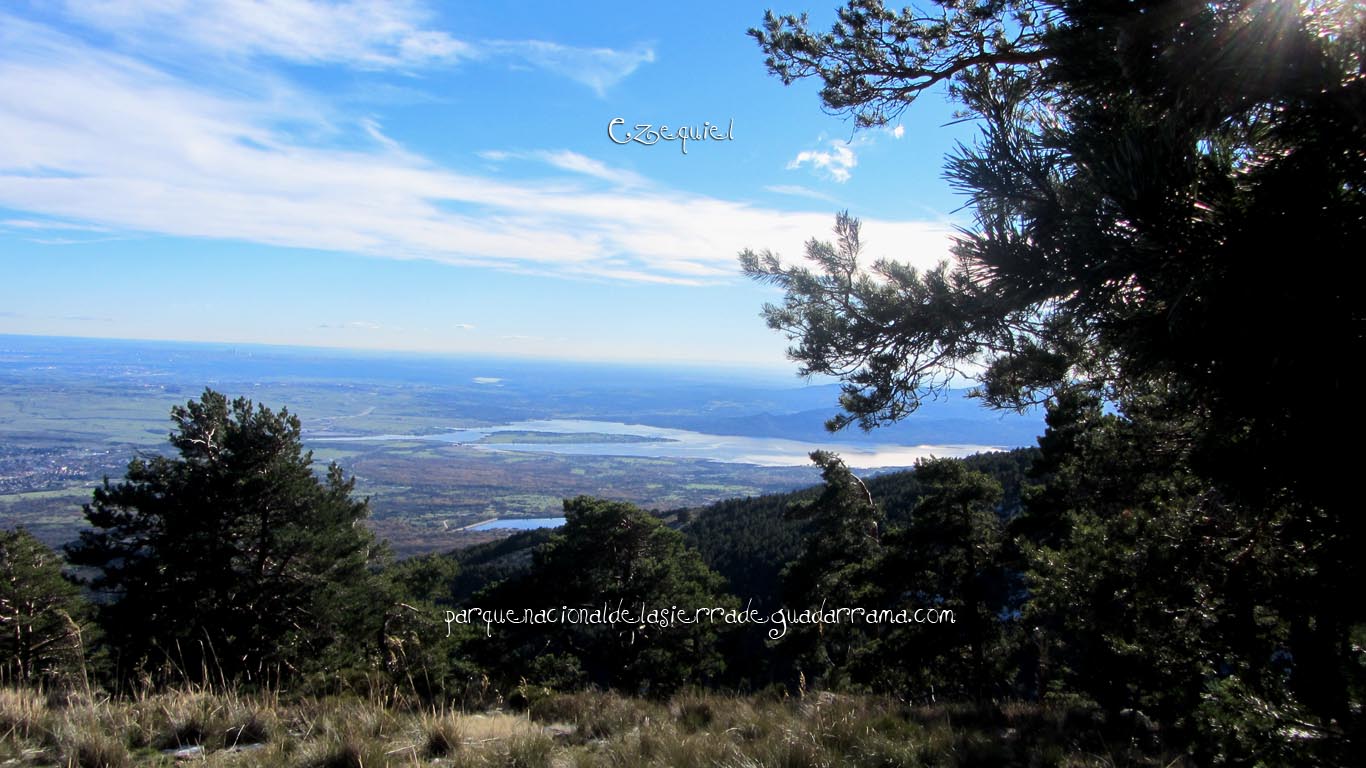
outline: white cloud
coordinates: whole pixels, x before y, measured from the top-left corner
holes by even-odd
[[[338,149],[309,143],[307,138],[328,135],[330,123],[300,95],[282,90],[258,99],[211,91],[122,55],[94,50],[74,39],[0,13],[0,205],[24,212],[22,222],[43,217],[113,232],[230,239],[255,243],[488,267],[536,274],[684,284],[735,279],[737,253],[746,247],[770,248],[795,256],[809,237],[830,231],[828,214],[786,212],[648,184],[640,177],[571,152],[536,151],[533,157],[574,176],[511,180],[499,174],[446,168],[402,148],[373,123],[360,122],[378,146]],[[883,255],[929,264],[947,256],[950,231],[940,224],[865,220],[865,239]]]
[[[785,166],[789,169],[796,169],[808,165],[820,174],[840,183],[846,182],[851,176],[851,169],[857,165],[857,156],[849,146],[837,140],[829,141],[830,150],[804,150]]]
[[[905,133],[904,125],[899,124],[892,128],[888,129],[893,138],[898,139],[902,139]]]

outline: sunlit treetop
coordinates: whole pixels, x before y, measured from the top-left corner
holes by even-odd
[[[1366,323],[1355,289],[1365,276],[1355,254],[1366,240],[1366,75],[1366,16],[1359,3],[1231,2],[940,2],[920,11],[893,11],[872,0],[856,0],[842,8],[830,32],[813,31],[805,18],[769,15],[753,34],[780,79],[820,78],[822,104],[866,127],[884,123],[935,85],[945,85],[980,133],[949,156],[944,176],[965,198],[974,220],[959,231],[952,263],[921,271],[889,258],[863,264],[857,219],[840,216],[834,243],[808,242],[809,266],[796,265],[771,252],[744,252],[740,262],[750,276],[784,289],[784,300],[765,307],[767,322],[794,342],[788,352],[804,373],[836,375],[845,382],[833,429],[856,423],[866,429],[907,417],[924,400],[967,378],[978,381],[977,393],[994,406],[1020,408],[1047,401],[1062,389],[1085,389],[1120,404],[1156,393],[1238,441],[1270,482],[1324,489],[1330,470],[1295,453],[1323,437],[1314,431],[1338,418],[1332,405],[1350,399],[1350,381],[1330,362],[1361,353]],[[1295,397],[1310,379],[1319,395]]]

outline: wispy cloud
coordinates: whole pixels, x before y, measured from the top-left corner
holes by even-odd
[[[140,50],[171,54],[187,49],[198,55],[241,61],[262,58],[307,65],[340,65],[363,70],[413,70],[471,60],[511,61],[578,82],[604,97],[608,89],[654,58],[653,50],[642,45],[625,51],[606,47],[581,47],[540,40],[466,40],[434,26],[433,15],[424,4],[415,0],[66,0],[66,15],[75,23],[103,31]]]
[[[11,232],[19,235],[30,242],[42,245],[57,246],[85,245],[126,240],[125,236],[112,235],[108,227],[49,219],[0,219],[0,232]]]
[[[403,328],[396,326],[391,326],[371,321],[361,320],[353,320],[339,323],[329,323],[327,322],[319,323],[317,327],[323,329],[365,331],[402,331]]]
[[[52,220],[12,219],[0,220],[0,227],[8,229],[35,231],[69,231],[92,232],[108,232],[107,228],[84,224]]]
[[[383,258],[416,259],[570,277],[685,284],[734,279],[736,253],[746,247],[769,247],[795,255],[810,236],[830,230],[829,215],[781,211],[672,189],[571,151],[535,150],[525,155],[571,175],[514,177],[497,170],[445,166],[404,148],[367,117],[350,118],[355,129],[370,135],[369,145],[341,149],[318,143],[333,130],[339,117],[286,88],[251,97],[187,80],[124,54],[97,50],[74,37],[0,13],[0,206],[25,213],[15,222],[46,218],[123,235],[134,233],[230,239],[270,245],[349,252]],[[947,256],[949,229],[937,224],[864,220],[866,239],[886,255],[931,262]]]
[[[774,193],[817,200],[824,202],[834,203],[837,202],[833,197],[824,193],[798,185],[772,185],[764,187],[766,190]]]
[[[574,80],[590,87],[600,96],[604,96],[609,88],[628,76],[643,64],[653,62],[656,56],[651,48],[641,47],[625,51],[606,48],[591,48],[568,46],[551,42],[531,40],[527,41],[495,41],[482,44],[481,49],[489,53],[513,57],[524,61],[540,69]]]
[[[57,246],[64,246],[87,245],[108,242],[115,242],[127,239],[118,237],[90,238],[46,237],[33,237],[28,239],[34,243],[42,245]]]
[[[166,48],[184,44],[208,54],[229,57],[268,57],[302,64],[340,64],[362,68],[412,67],[476,56],[475,47],[439,30],[426,27],[430,15],[417,3],[401,0],[343,0],[339,2],[304,0],[67,0],[66,9],[71,19],[136,42],[142,48]]]
[[[395,152],[401,151],[401,147],[398,142],[387,136],[382,132],[380,124],[375,119],[365,118],[359,121],[359,125],[366,134],[378,144],[387,150]]]
[[[511,160],[529,160],[546,164],[561,170],[602,180],[618,186],[627,187],[637,187],[649,185],[649,180],[635,172],[610,166],[603,162],[574,151],[562,149],[558,150],[513,151],[509,150],[486,150],[476,153],[479,157],[492,162],[503,162]]]

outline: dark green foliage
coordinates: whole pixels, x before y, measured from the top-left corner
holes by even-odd
[[[883,125],[902,111],[923,91],[942,83],[959,88],[966,73],[977,67],[1034,65],[1048,58],[1041,15],[1048,3],[975,0],[936,3],[928,12],[912,7],[899,11],[884,8],[881,1],[855,0],[838,10],[838,19],[829,34],[810,30],[806,16],[766,14],[762,26],[749,31],[768,55],[766,63],[770,71],[788,85],[801,78],[818,77],[824,82],[820,98],[827,109],[852,115],[860,127]]]
[[[353,484],[334,463],[320,480],[300,442],[300,423],[295,416],[206,390],[200,399],[171,410],[177,429],[169,437],[179,456],[133,459],[122,483],[105,482],[84,510],[91,527],[67,551],[72,562],[99,571],[89,584],[105,600],[100,618],[119,656],[121,673],[170,671],[190,678],[274,680],[309,669],[322,673],[341,666],[363,667],[367,645],[376,637],[383,603],[370,565],[380,553],[364,523],[368,505],[351,497]]]
[[[1199,694],[1201,676],[1214,672],[1200,658],[1201,639],[1215,620],[1221,596],[1216,591],[1222,557],[1208,545],[1220,546],[1211,516],[1219,504],[1212,498],[1200,503],[1201,484],[1182,466],[1182,457],[1159,450],[1158,435],[1141,433],[1144,428],[1161,429],[1164,424],[1103,415],[1096,399],[1068,397],[1052,410],[1039,468],[1046,483],[1028,500],[1026,521],[1049,520],[1049,527],[1020,526],[1034,537],[1024,543],[1032,596],[1026,619],[1042,631],[1041,688],[1046,691],[1082,690],[1112,711],[1129,708],[1170,718],[1191,711]]]
[[[481,627],[445,623],[446,610],[459,606],[482,605],[477,596],[506,582],[527,578],[532,569],[535,549],[547,543],[553,532],[548,528],[515,533],[506,538],[443,554],[410,558],[390,565],[384,572],[391,598],[382,629],[381,660],[385,671],[401,692],[414,694],[424,701],[454,700],[474,706],[487,704],[493,692],[484,671],[508,668],[494,644],[483,644],[493,658],[481,666],[472,655],[483,643],[476,637],[484,632]],[[575,661],[548,655],[535,658],[529,670],[509,670],[509,682],[515,682],[523,675],[547,685],[566,688],[585,682]]]
[[[1002,494],[1001,485],[986,474],[968,469],[963,462],[939,459],[919,462],[915,474],[923,492],[907,527],[888,542],[889,553],[880,568],[886,579],[902,589],[903,599],[914,607],[934,606],[954,610],[955,623],[910,627],[902,663],[909,668],[911,682],[923,693],[928,687],[946,692],[958,690],[979,700],[1005,692],[1002,660],[1005,614],[1011,606],[1012,580],[1003,563],[1003,522],[998,510]]]
[[[1366,241],[1366,25],[1357,3],[1247,2],[1047,2],[982,0],[937,3],[929,13],[890,11],[876,0],[851,0],[829,34],[810,30],[804,18],[769,16],[754,35],[783,81],[818,76],[826,108],[853,114],[860,125],[878,125],[940,81],[982,132],[950,157],[945,175],[968,199],[976,221],[957,239],[955,264],[921,272],[887,260],[860,266],[858,220],[840,214],[834,244],[809,243],[814,268],[786,266],[772,254],[742,253],[745,271],[786,291],[784,303],[764,308],[769,325],[788,334],[803,372],[837,375],[846,382],[833,428],[856,422],[865,428],[905,418],[957,375],[976,375],[979,396],[995,407],[1050,406],[1049,430],[1024,514],[1010,522],[1004,560],[1029,572],[1028,641],[1039,691],[1092,697],[1111,712],[1138,713],[1193,739],[1208,762],[1359,762],[1366,665],[1351,637],[1366,623],[1366,603],[1342,597],[1364,578],[1350,452],[1317,450],[1364,426],[1346,375],[1333,361],[1362,356],[1366,313],[1358,295],[1363,262],[1350,256]]]
[[[28,684],[65,685],[82,679],[87,648],[91,639],[91,628],[86,625],[89,611],[77,588],[62,576],[60,557],[23,529],[0,532],[0,678],[9,683]]]
[[[1360,691],[1349,667],[1335,680],[1322,677],[1324,668],[1341,660],[1329,652],[1306,658],[1304,627],[1322,619],[1318,598],[1301,590],[1315,581],[1323,555],[1297,538],[1304,509],[1290,500],[1255,512],[1190,469],[1196,442],[1180,438],[1190,430],[1156,398],[1139,401],[1122,413],[1104,415],[1095,399],[1066,398],[1053,408],[1040,467],[1046,483],[1029,500],[1023,521],[1052,520],[1050,526],[1023,528],[1020,539],[1027,563],[1031,597],[1024,615],[1038,645],[1037,684],[1045,696],[1080,691],[1110,711],[1136,711],[1198,740],[1207,760],[1241,763],[1256,753],[1283,756],[1271,763],[1296,763],[1291,754],[1339,760],[1351,732],[1307,703],[1327,690]]]
[[[461,572],[460,561],[448,554],[432,554],[408,558],[397,562],[385,569],[384,575],[403,601],[425,601],[431,603],[442,603],[450,600],[453,588]]]
[[[723,591],[721,578],[709,569],[678,533],[648,513],[628,504],[581,497],[564,502],[566,521],[534,555],[533,565],[524,575],[506,581],[472,601],[479,607],[520,609],[601,608],[654,609],[722,607],[734,605]],[[723,626],[705,623],[659,627],[556,622],[538,625],[495,625],[492,638],[474,646],[484,662],[512,679],[523,677],[533,682],[569,688],[586,682],[630,691],[665,694],[687,684],[705,682],[721,673],[722,661],[718,646]]]
[[[388,609],[384,615],[380,635],[381,662],[384,670],[400,691],[413,694],[423,701],[433,701],[461,695],[475,673],[474,667],[460,656],[458,642],[447,637],[448,629],[444,619],[446,610],[453,604],[452,588],[460,572],[459,562],[449,555],[425,555],[409,558],[389,565],[381,574],[386,588]]]

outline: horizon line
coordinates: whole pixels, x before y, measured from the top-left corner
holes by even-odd
[[[672,369],[707,371],[745,372],[766,377],[786,377],[802,380],[794,367],[769,366],[735,361],[701,360],[682,360],[662,358],[629,359],[623,358],[590,358],[548,355],[493,354],[482,352],[465,352],[453,350],[429,350],[310,344],[295,344],[254,341],[215,340],[111,336],[85,336],[64,334],[20,333],[0,330],[0,338],[70,340],[68,341],[167,344],[225,348],[248,347],[263,349],[399,357],[435,358],[439,359],[520,363],[537,362],[605,367]],[[793,383],[799,387],[815,383],[809,379]]]

